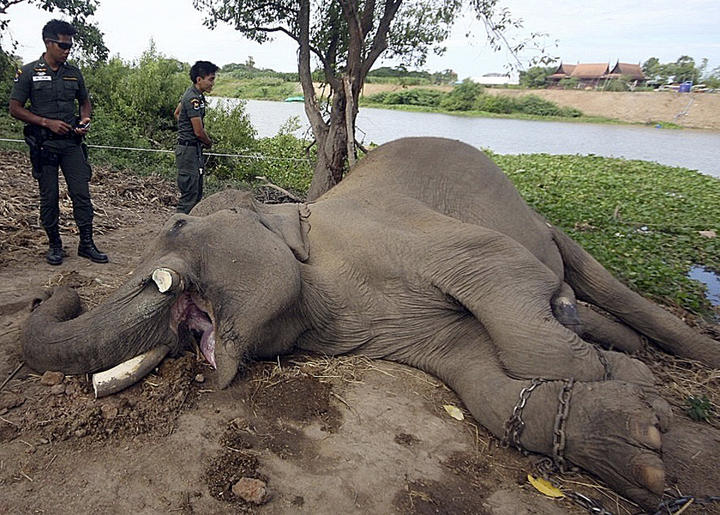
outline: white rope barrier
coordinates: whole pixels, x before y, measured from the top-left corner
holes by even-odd
[[[289,158],[265,156],[261,154],[237,154],[217,153],[205,152],[202,154],[206,156],[229,157],[273,161],[281,161],[302,162],[307,163],[307,159],[295,158]],[[88,144],[87,147],[102,149],[146,152],[165,153],[173,154],[175,151],[162,149],[149,149],[130,147],[99,145]],[[26,143],[24,140],[5,138],[0,138],[0,142]]]

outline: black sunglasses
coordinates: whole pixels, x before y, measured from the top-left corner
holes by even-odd
[[[69,50],[71,49],[73,45],[72,43],[64,42],[63,42],[53,39],[46,40],[57,44],[61,49],[65,50]]]

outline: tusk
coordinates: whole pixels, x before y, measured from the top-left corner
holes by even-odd
[[[182,281],[178,273],[168,268],[159,268],[154,270],[151,277],[157,286],[160,292],[164,293],[172,289],[182,289]]]
[[[160,345],[145,353],[141,354],[110,369],[99,373],[93,374],[92,381],[96,399],[118,392],[136,383],[146,375],[166,356],[170,349],[165,345]]]

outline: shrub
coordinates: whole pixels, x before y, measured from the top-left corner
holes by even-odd
[[[385,92],[381,92],[376,94],[366,97],[369,102],[374,103],[380,103],[378,104],[386,103],[385,100],[389,93]]]
[[[445,95],[441,100],[439,106],[444,109],[450,110],[467,111],[472,110],[477,97],[483,93],[483,87],[479,84],[475,83],[466,78],[461,84],[457,86],[450,92]]]
[[[213,140],[212,153],[219,153],[234,154],[241,153],[245,154],[255,152],[257,148],[256,136],[257,132],[252,126],[249,117],[245,111],[246,102],[240,101],[231,106],[221,101],[213,108],[207,110],[204,121],[208,132]],[[207,168],[216,174],[218,178],[223,179],[233,177],[244,180],[243,173],[237,174],[238,165],[235,159],[217,156],[210,156],[207,163]]]
[[[427,106],[434,107],[439,105],[440,101],[444,94],[440,91],[418,88],[420,89],[403,90],[395,92],[391,92],[384,94],[382,103],[392,105],[408,105]]]
[[[493,95],[483,94],[477,98],[474,107],[474,109],[486,112],[508,114],[518,111],[518,104],[516,100],[508,96],[502,95]]]
[[[255,161],[254,175],[265,177],[271,182],[289,190],[300,193],[304,195],[309,188],[312,179],[313,169],[312,163],[316,158],[315,151],[311,152],[309,161],[305,151],[307,144],[305,140],[298,138],[293,134],[300,126],[298,118],[294,117],[288,120],[274,137],[260,139],[257,143],[257,148],[261,154],[269,159]]]
[[[603,86],[602,91],[629,91],[629,87],[626,81],[621,79],[614,79],[609,81]]]
[[[523,113],[540,116],[562,116],[562,109],[552,102],[544,99],[536,95],[527,95],[520,98],[518,102],[518,110]]]

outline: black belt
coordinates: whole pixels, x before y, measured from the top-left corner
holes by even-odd
[[[65,134],[58,134],[54,133],[48,129],[47,131],[46,140],[60,140],[79,139],[82,137],[77,134],[72,130]]]
[[[198,141],[186,141],[180,140],[176,143],[179,145],[184,146],[195,146],[200,142]]]

